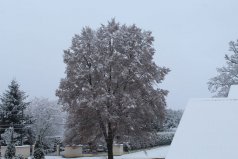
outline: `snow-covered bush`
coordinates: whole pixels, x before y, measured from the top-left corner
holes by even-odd
[[[177,110],[167,109],[165,112],[165,113],[162,129],[164,131],[170,131],[177,128],[178,126],[183,113],[183,111],[181,110]]]
[[[44,152],[43,148],[36,148],[34,151],[33,158],[36,159],[44,159],[45,158],[44,155],[45,157]]]
[[[5,136],[8,141],[7,147],[5,153],[4,157],[6,158],[4,159],[13,159],[13,158],[15,155],[16,151],[15,146],[13,141],[13,137],[14,131],[13,127],[9,127],[6,131]]]
[[[4,157],[6,158],[4,159],[13,159],[15,155],[16,151],[15,146],[11,141],[7,146]]]
[[[16,159],[24,159],[24,156],[21,154],[17,154],[15,158]]]
[[[41,143],[41,139],[39,136],[36,142],[33,155],[33,159],[44,159],[45,158],[44,155],[45,157],[42,141]]]
[[[152,135],[151,136],[149,139],[139,138],[130,138],[129,143],[129,147],[127,146],[129,149],[130,150],[135,150],[147,148],[158,146],[166,145],[170,145],[173,139],[175,132],[162,132],[160,133],[159,133]]]
[[[164,132],[162,133],[158,133],[157,142],[158,145],[170,145],[173,139],[175,132]]]

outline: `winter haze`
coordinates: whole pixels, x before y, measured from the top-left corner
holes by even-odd
[[[184,108],[189,98],[196,97],[209,97],[213,95],[207,90],[207,83],[209,79],[216,75],[216,67],[220,67],[225,64],[224,54],[229,54],[229,41],[238,39],[238,21],[234,18],[238,13],[238,1],[234,0],[212,0],[208,1],[204,0],[179,0],[169,1],[153,0],[149,1],[143,0],[132,0],[128,1],[124,0],[116,1],[108,0],[94,1],[90,0],[86,1],[70,0],[72,1],[54,0],[48,1],[44,0],[28,1],[24,0],[18,1],[19,0],[6,1],[0,0],[0,66],[1,70],[0,75],[0,93],[4,92],[12,79],[16,78],[21,85],[21,89],[25,91],[31,98],[35,97],[47,97],[51,99],[56,99],[54,91],[58,88],[60,79],[64,77],[65,66],[63,62],[63,50],[70,46],[73,35],[81,32],[82,27],[89,26],[95,29],[112,18],[116,18],[121,24],[125,23],[129,25],[135,23],[137,26],[146,30],[151,30],[155,40],[154,46],[157,50],[154,59],[158,65],[168,67],[171,71],[161,86],[171,92],[167,98],[168,106],[175,109]]]

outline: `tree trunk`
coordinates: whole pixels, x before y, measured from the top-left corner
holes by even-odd
[[[108,126],[108,132],[107,143],[108,155],[108,159],[113,159],[113,138],[114,140],[113,133],[111,128],[111,124],[109,121]]]
[[[109,141],[109,139],[107,143],[108,155],[108,159],[113,159],[113,141]]]

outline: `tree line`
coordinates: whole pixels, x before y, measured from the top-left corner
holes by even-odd
[[[63,127],[64,119],[64,115],[61,108],[57,103],[57,101],[51,101],[45,98],[36,98],[29,100],[25,92],[20,89],[20,86],[16,80],[12,80],[7,89],[0,97],[0,134],[1,139],[0,142],[1,146],[9,144],[9,138],[11,130],[13,130],[12,141],[15,145],[34,145],[37,138],[39,135],[43,143],[45,143],[45,145],[49,145],[49,138],[61,134]]]

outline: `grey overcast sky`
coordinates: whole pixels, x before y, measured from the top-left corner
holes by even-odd
[[[229,52],[228,45],[229,41],[238,39],[238,0],[116,0],[52,0],[0,0],[0,92],[1,94],[6,90],[9,83],[14,77],[21,85],[21,89],[25,91],[31,98],[36,97],[46,97],[50,99],[56,99],[55,92],[59,84],[60,79],[65,76],[64,73],[65,67],[62,56],[64,50],[70,46],[73,35],[81,32],[82,27],[89,26],[95,29],[109,20],[114,17],[122,24],[135,24],[145,30],[151,30],[155,39],[154,46],[157,51],[154,59],[158,65],[168,67],[172,70],[166,78],[161,87],[169,90],[170,92],[167,98],[168,106],[175,109],[184,108],[189,98],[200,97],[208,97],[212,96],[207,89],[207,81],[216,74],[216,68],[225,64],[224,55]]]

